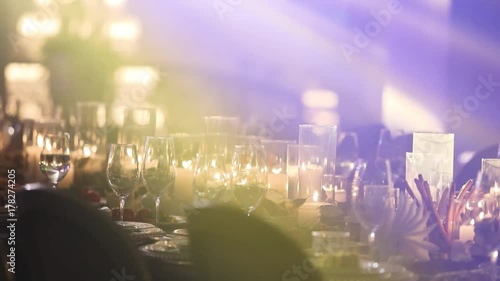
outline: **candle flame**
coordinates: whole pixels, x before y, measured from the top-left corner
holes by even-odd
[[[476,220],[472,219],[471,218],[470,225],[474,226],[475,225],[475,221]]]
[[[317,203],[319,200],[319,193],[316,191],[315,191],[312,197],[314,203]]]
[[[191,169],[192,167],[193,162],[192,160],[188,160],[186,161],[182,161],[182,164],[181,164],[183,168],[187,169]]]
[[[485,215],[484,212],[480,212],[479,216],[479,220],[483,220]]]
[[[88,158],[92,155],[92,151],[91,150],[88,146],[84,146],[82,152],[83,152],[83,156],[84,158]]]

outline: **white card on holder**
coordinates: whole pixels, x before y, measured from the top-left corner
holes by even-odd
[[[431,188],[432,197],[434,201],[438,200],[442,191],[449,185],[453,178],[454,150],[454,134],[432,133],[413,133],[413,154],[408,154],[406,159],[407,171],[406,179],[416,194],[418,193],[413,180],[418,174],[422,174],[424,179],[428,181]]]

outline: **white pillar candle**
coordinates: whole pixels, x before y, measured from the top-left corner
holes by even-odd
[[[194,172],[190,169],[180,168],[176,168],[176,177],[174,187],[174,198],[178,201],[189,202],[190,204],[193,200],[193,190],[192,183],[193,185]]]
[[[299,180],[298,173],[298,166],[288,166],[287,168],[288,188],[288,197],[291,199],[297,199],[299,190],[298,189],[298,184]]]
[[[462,225],[460,226],[459,235],[459,240],[465,242],[474,240],[474,224],[472,223],[469,225]]]
[[[276,174],[270,173],[269,175],[268,173],[268,178],[269,188],[275,190],[286,198],[288,197],[288,179],[287,174]]]

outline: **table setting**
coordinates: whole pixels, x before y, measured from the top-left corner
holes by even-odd
[[[39,175],[26,172],[27,179],[45,182],[51,190],[72,189],[85,201],[119,227],[136,246],[139,254],[157,267],[167,263],[172,272],[180,268],[181,275],[193,277],[197,269],[192,253],[190,219],[206,209],[228,206],[243,213],[245,217],[259,220],[297,244],[323,280],[461,280],[467,276],[482,276],[491,271],[496,273],[500,238],[499,223],[500,199],[498,159],[485,159],[477,177],[461,184],[453,182],[450,176],[453,167],[453,134],[412,133],[404,137],[413,141],[413,148],[403,143],[400,132],[381,131],[375,159],[359,159],[357,134],[352,132],[337,132],[338,127],[306,124],[300,126],[297,140],[274,140],[239,135],[239,118],[218,116],[204,118],[205,132],[198,135],[178,134],[155,136],[153,117],[134,127],[137,131],[127,129],[115,143],[106,144],[102,138],[88,137],[101,134],[102,125],[96,123],[77,135],[79,140],[72,143],[70,134],[61,128],[47,132],[40,131],[31,137],[39,141],[40,156],[27,158],[31,172],[37,164],[45,179],[40,180]],[[38,185],[30,183],[22,187],[26,192]],[[212,225],[216,228],[236,227],[227,225]],[[61,184],[72,176],[69,186]],[[161,280],[163,273],[154,275]],[[81,179],[95,177],[92,181]]]

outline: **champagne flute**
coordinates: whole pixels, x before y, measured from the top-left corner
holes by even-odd
[[[70,169],[70,160],[69,137],[69,133],[65,133],[62,135],[58,135],[48,134],[44,137],[43,144],[42,152],[41,152],[39,164],[41,172],[45,174],[54,188],[59,184],[66,175]]]
[[[265,154],[263,148],[260,146],[255,146],[237,145],[233,154],[232,167],[232,178],[231,182],[232,192],[234,198],[245,212],[247,212],[248,216],[257,208],[263,198],[264,198],[268,188],[268,174]]]
[[[111,144],[108,157],[107,170],[106,169],[108,183],[116,195],[120,200],[120,223],[123,224],[123,212],[126,199],[139,181],[140,173],[136,146],[132,144]]]
[[[166,192],[170,197],[173,192],[176,174],[175,169],[175,152],[173,138],[171,137],[147,137],[146,140],[144,150],[144,156],[142,162],[142,181],[151,194],[156,198],[155,203],[156,211],[155,220],[157,227],[159,223],[160,209],[160,199]]]

